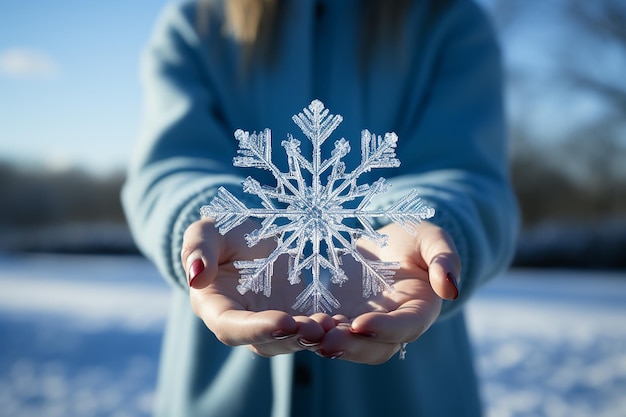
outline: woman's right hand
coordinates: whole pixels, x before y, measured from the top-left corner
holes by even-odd
[[[185,232],[181,257],[190,285],[190,298],[193,310],[220,341],[229,346],[247,345],[254,353],[267,357],[313,348],[321,342],[326,332],[335,326],[335,321],[329,315],[320,313],[309,316],[300,315],[291,308],[291,303],[304,287],[291,284],[285,279],[279,280],[272,284],[272,294],[268,298],[261,292],[257,294],[249,291],[242,296],[237,290],[241,273],[233,266],[233,261],[268,257],[276,243],[271,240],[263,241],[251,248],[246,245],[244,236],[258,226],[249,221],[233,229],[223,236],[217,230],[212,219],[202,219],[191,224]],[[278,260],[275,269],[287,268],[286,261]]]

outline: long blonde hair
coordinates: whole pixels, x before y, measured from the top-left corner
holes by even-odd
[[[244,45],[251,45],[263,39],[267,31],[271,30],[272,26],[268,24],[268,20],[273,20],[278,2],[275,0],[226,0],[225,5],[225,27],[222,29],[240,43]]]
[[[198,11],[196,17],[197,29],[201,35],[207,35],[209,28],[210,15],[218,10],[224,15],[223,25],[220,29],[223,35],[231,38],[240,44],[243,52],[241,56],[240,69],[245,72],[249,69],[252,59],[256,56],[262,57],[261,62],[270,63],[275,53],[275,49],[272,46],[277,33],[275,22],[280,11],[279,0],[199,0],[198,5]]]
[[[224,25],[221,29],[224,34],[231,37],[243,47],[244,51],[242,64],[246,68],[254,56],[258,56],[265,62],[271,61],[274,52],[272,46],[276,37],[279,25],[275,24],[280,18],[282,0],[200,0],[198,12],[198,27],[201,33],[206,33],[211,7],[219,3],[223,5]],[[399,48],[402,37],[403,20],[412,0],[361,0],[362,5],[360,9],[361,29],[361,51],[362,63],[366,63],[372,49],[389,40]],[[443,0],[433,0],[432,5],[432,11],[436,12],[449,1]]]

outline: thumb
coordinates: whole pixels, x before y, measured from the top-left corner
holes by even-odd
[[[460,257],[451,236],[444,230],[437,226],[429,225],[428,230],[421,233],[421,250],[422,256],[428,267],[429,280],[432,288],[438,296],[444,299],[456,299],[459,294],[459,281],[461,274],[461,264]]]

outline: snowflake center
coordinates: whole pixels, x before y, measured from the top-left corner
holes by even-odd
[[[307,219],[312,220],[316,223],[323,222],[325,223],[332,222],[333,218],[333,214],[337,209],[341,208],[338,204],[322,195],[318,195],[309,188],[305,194],[304,198],[300,199],[294,203],[292,207],[300,211],[302,216]],[[323,225],[319,224],[318,227]]]
[[[312,217],[316,219],[320,219],[321,220],[323,216],[323,210],[319,207],[315,206],[311,208],[310,213],[311,217]]]

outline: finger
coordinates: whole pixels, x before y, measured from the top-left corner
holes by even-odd
[[[292,317],[297,324],[297,332],[294,334],[286,334],[276,337],[276,333],[274,333],[274,340],[267,343],[259,344],[255,344],[250,347],[254,352],[262,356],[269,357],[288,353],[292,353],[306,349],[310,350],[316,348],[324,337],[325,331],[319,323],[309,317],[303,316]]]
[[[322,342],[316,351],[319,356],[330,359],[340,359],[360,363],[374,365],[383,363],[390,359],[400,348],[400,343],[382,343],[361,338],[352,334],[348,325],[341,324],[326,334]]]
[[[334,321],[335,326],[341,323],[350,323],[350,319],[348,319],[348,317],[342,314],[337,314],[332,317],[332,318]]]
[[[455,259],[450,259],[453,255],[441,254],[434,258],[432,262],[429,265],[429,278],[431,286],[438,296],[444,299],[453,300],[457,299],[459,295],[459,282],[457,277],[460,277],[460,268],[455,268]]]
[[[253,312],[242,310],[230,309],[217,314],[213,313],[201,314],[201,317],[207,326],[221,342],[229,346],[250,345],[259,345],[285,339],[297,334],[298,329],[298,325],[294,319],[286,313],[276,310],[270,310],[259,312]],[[207,300],[207,303],[212,301]]]
[[[461,272],[461,263],[459,255],[455,245],[451,237],[442,229],[435,227],[422,235],[420,243],[420,251],[425,262],[428,267],[429,279],[432,288],[438,296],[444,299],[456,299],[459,294],[459,280]]]
[[[310,317],[304,316],[294,316],[294,319],[298,325],[297,336],[297,341],[301,347],[308,348],[312,345],[318,345],[323,338],[327,330],[333,326],[329,326],[329,321],[332,322],[329,316],[321,313],[320,313]]]
[[[270,357],[282,354],[292,353],[306,349],[312,349],[320,344],[325,332],[319,323],[309,317],[303,316],[292,317],[296,323],[298,328],[296,333],[292,334],[274,333],[272,342],[263,343],[250,345],[250,349],[257,354],[266,357]]]
[[[334,327],[335,327],[336,323],[334,317],[331,317],[327,314],[323,313],[316,313],[312,315],[309,318],[319,324],[324,331],[324,332],[328,331]]]
[[[410,342],[414,341],[422,335],[434,322],[438,316],[442,300],[436,299],[433,293],[433,300],[426,303],[420,300],[415,300],[402,306],[396,310],[389,312],[376,312],[366,313],[356,318],[352,323],[350,327],[350,333],[363,339],[368,339],[386,343],[397,343]],[[429,302],[435,302],[437,307],[427,306]]]
[[[210,284],[215,278],[217,273],[219,257],[219,240],[213,222],[208,220],[201,220],[194,223],[187,228],[184,234],[181,255],[181,261],[186,273],[188,285],[194,288],[203,288]]]

